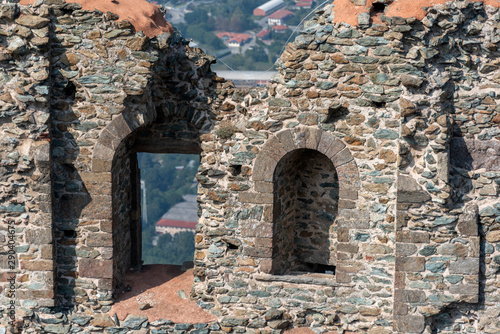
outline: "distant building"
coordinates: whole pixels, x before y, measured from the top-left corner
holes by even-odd
[[[314,2],[313,0],[296,0],[295,3],[295,5],[291,8],[294,9],[300,9],[305,8],[303,9],[308,9],[312,8],[312,6]]]
[[[288,26],[282,25],[274,25],[276,26],[272,26],[273,31],[277,32],[278,33],[282,33],[286,32],[289,28]]]
[[[277,11],[270,15],[269,15],[267,20],[269,25],[271,26],[280,25],[284,25],[285,21],[290,18],[294,16],[293,12],[283,9],[281,9]]]
[[[272,76],[278,73],[274,71],[217,71],[217,75],[233,82],[236,87],[243,88],[248,88],[253,87],[264,86],[271,82],[270,81]]]
[[[216,34],[216,36],[224,42],[227,43],[228,46],[233,47],[239,47],[251,40],[251,34],[241,33],[221,32]]]
[[[197,200],[197,195],[185,195],[183,197],[184,201],[175,205],[166,213],[162,217],[155,225],[155,230],[157,234],[163,234],[167,233],[174,235],[180,232],[187,231],[194,232],[198,220],[197,211],[198,207]]]
[[[264,29],[258,33],[256,37],[262,40],[265,40],[270,39],[271,35],[271,30],[265,29]]]
[[[258,16],[266,16],[272,13],[281,8],[285,7],[285,2],[282,0],[272,0],[268,2],[267,2],[260,6],[254,9],[253,14],[253,15]]]

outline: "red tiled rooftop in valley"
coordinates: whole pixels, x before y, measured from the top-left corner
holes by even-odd
[[[225,37],[227,37],[230,39],[234,39],[240,41],[238,42],[245,41],[251,38],[251,35],[244,33],[238,33],[224,32],[220,32],[216,34],[217,37],[221,39]]]
[[[272,31],[265,29],[261,31],[257,34],[257,37],[261,38],[266,36]]]
[[[424,7],[431,7],[440,4],[445,4],[451,0],[398,0],[388,4],[386,9],[383,15],[390,17],[399,17],[408,18],[413,17],[419,20],[422,20],[426,14]],[[332,3],[336,6],[333,8],[335,14],[334,18],[334,22],[344,22],[354,26],[358,25],[357,18],[359,14],[370,11],[375,0],[367,0],[365,5],[355,5],[354,2],[359,3],[366,2],[361,0],[336,0]],[[489,5],[495,7],[500,7],[500,0],[469,0],[472,2],[482,2],[486,5]],[[373,23],[381,23],[379,15],[372,17]]]
[[[165,19],[158,6],[149,3],[145,0],[121,0],[117,1],[105,0],[65,0],[69,3],[77,3],[82,5],[82,9],[92,11],[96,9],[104,13],[109,12],[113,13],[119,16],[119,20],[128,20],[134,27],[136,31],[142,31],[147,36],[151,38],[160,34],[173,31],[171,26]],[[33,4],[36,0],[21,0],[19,4],[26,5]]]
[[[156,223],[156,227],[157,226],[174,227],[195,229],[197,224],[197,222],[192,222],[176,220],[161,219]]]
[[[284,25],[278,25],[274,26],[271,28],[277,31],[281,31],[289,29],[289,27]]]
[[[293,16],[294,15],[292,11],[282,9],[275,12],[269,16],[268,17],[268,18],[275,19],[282,19],[289,16]]]

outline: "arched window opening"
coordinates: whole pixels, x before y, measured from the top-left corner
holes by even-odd
[[[279,162],[273,175],[274,191],[273,224],[273,274],[289,274],[309,272],[329,274],[335,274],[336,256],[336,218],[338,210],[339,190],[339,183],[336,170],[332,162],[323,154],[313,149],[298,149],[286,154]]]
[[[111,173],[113,178],[112,182],[113,214],[112,218],[113,250],[113,286],[121,293],[127,289],[130,274],[146,274],[140,279],[146,281],[153,279],[158,281],[158,277],[147,273],[168,272],[176,275],[192,267],[194,256],[194,233],[198,218],[197,185],[195,178],[200,159],[200,151],[196,129],[188,128],[189,132],[169,131],[166,125],[160,123],[133,133],[117,148]],[[171,127],[179,126],[177,121]],[[118,300],[125,298],[118,295]]]

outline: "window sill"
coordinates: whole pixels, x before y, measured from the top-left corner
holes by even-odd
[[[287,282],[285,283],[316,285],[335,287],[340,286],[354,286],[353,284],[349,284],[339,283],[336,282],[335,275],[315,273],[301,272],[293,272],[286,275],[257,274],[253,277],[258,281],[273,282]]]

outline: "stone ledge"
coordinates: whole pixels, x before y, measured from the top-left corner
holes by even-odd
[[[258,274],[254,275],[254,278],[259,281],[272,282],[283,282],[297,284],[309,284],[325,286],[335,287],[339,286],[348,287],[353,287],[355,284],[348,284],[336,283],[336,275],[318,274],[310,274],[299,272],[295,275],[280,275],[262,274]],[[309,275],[320,276],[325,276],[323,277],[314,277]]]

